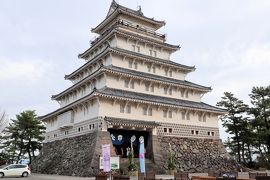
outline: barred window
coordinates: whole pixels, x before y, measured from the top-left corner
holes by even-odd
[[[124,113],[124,105],[122,104],[120,104],[120,113]]]
[[[151,116],[152,116],[152,108],[149,108],[148,111],[148,115]]]
[[[143,115],[147,115],[147,108],[145,107],[143,107]]]
[[[154,85],[151,85],[151,92],[154,92]]]
[[[134,69],[138,69],[138,63],[136,61],[134,64]]]
[[[181,113],[182,117],[182,120],[185,120],[185,112],[183,112]]]
[[[128,88],[129,82],[130,81],[126,79],[124,82],[125,83],[125,87]]]
[[[172,118],[172,111],[168,111],[168,114],[169,118]]]
[[[163,117],[166,118],[167,116],[167,111],[165,110],[163,110]]]
[[[134,82],[133,80],[130,84],[130,88],[133,89],[134,89]]]
[[[130,114],[131,112],[131,105],[127,105],[126,108],[126,113]]]
[[[149,91],[149,85],[150,87],[149,83],[146,83],[145,86],[145,90],[148,91]]]
[[[169,95],[172,95],[172,88],[170,88],[169,91]]]
[[[172,71],[169,71],[169,76],[172,77]]]
[[[129,68],[132,68],[132,61],[130,59],[129,64]]]
[[[156,68],[154,67],[152,67],[153,73],[156,73]]]
[[[189,120],[190,120],[190,113],[187,113],[186,115],[186,119]]]

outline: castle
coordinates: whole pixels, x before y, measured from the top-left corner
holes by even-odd
[[[133,10],[112,1],[106,17],[100,24],[93,28],[92,32],[99,34],[98,38],[91,42],[91,46],[78,56],[85,61],[85,64],[64,78],[73,82],[72,86],[56,95],[51,96],[53,100],[59,101],[60,108],[44,116],[40,117],[42,121],[46,123],[46,132],[43,150],[36,164],[37,172],[63,174],[67,175],[90,176],[96,174],[98,170],[98,160],[101,153],[101,145],[105,143],[111,144],[112,156],[127,157],[127,150],[130,146],[130,138],[135,136],[134,147],[135,158],[138,154],[139,137],[143,136],[145,140],[145,157],[152,163],[151,167],[162,173],[166,168],[166,162],[168,154],[168,142],[172,145],[173,150],[176,154],[178,169],[193,172],[204,172],[213,167],[220,169],[232,168],[228,160],[228,156],[219,137],[218,116],[224,114],[224,110],[207,104],[201,101],[201,97],[206,93],[210,92],[211,88],[190,82],[185,79],[188,73],[195,71],[195,67],[181,64],[171,61],[170,55],[179,50],[179,46],[166,43],[166,36],[157,32],[166,22],[144,16],[141,9]]]

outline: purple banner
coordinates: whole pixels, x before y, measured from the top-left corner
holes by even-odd
[[[103,171],[105,172],[109,172],[111,171],[110,158],[110,144],[104,144],[106,145],[102,145],[102,150],[103,166]]]

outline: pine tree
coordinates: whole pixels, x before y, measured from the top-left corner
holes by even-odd
[[[12,120],[12,122],[6,129],[6,134],[4,137],[5,141],[4,144],[6,148],[7,151],[14,151],[14,149],[16,154],[17,154],[17,159],[16,157],[17,162],[20,160],[23,155],[28,154],[29,159],[31,164],[32,158],[33,157],[35,157],[35,151],[40,150],[41,148],[41,144],[44,139],[45,128],[41,121],[38,120],[37,116],[34,111],[28,110],[16,115],[16,120]]]
[[[249,111],[250,115],[252,115],[253,119],[253,124],[255,131],[257,135],[256,138],[256,142],[257,148],[258,148],[262,158],[269,162],[270,164],[270,86],[266,87],[253,87],[251,94],[249,95],[251,99],[251,102],[253,106]]]
[[[222,116],[221,118],[223,126],[226,128],[226,132],[228,132],[232,137],[232,141],[229,143],[234,145],[235,147],[230,148],[234,150],[237,152],[233,152],[236,154],[237,160],[240,164],[241,160],[241,156],[242,148],[243,144],[241,136],[242,129],[245,121],[247,121],[247,118],[243,116],[246,111],[248,107],[248,106],[244,104],[242,100],[237,99],[233,94],[229,92],[224,92],[224,98],[223,96],[221,101],[217,103],[217,106],[222,107],[226,109],[228,113]]]

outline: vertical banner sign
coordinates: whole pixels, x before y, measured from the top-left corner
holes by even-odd
[[[144,138],[142,135],[139,139],[140,144],[139,155],[140,165],[140,169],[141,173],[145,173],[145,157],[144,142]]]
[[[108,144],[104,144],[106,145],[102,145],[102,150],[103,166],[103,171],[105,172],[109,172],[111,171],[110,158],[110,145]]]

